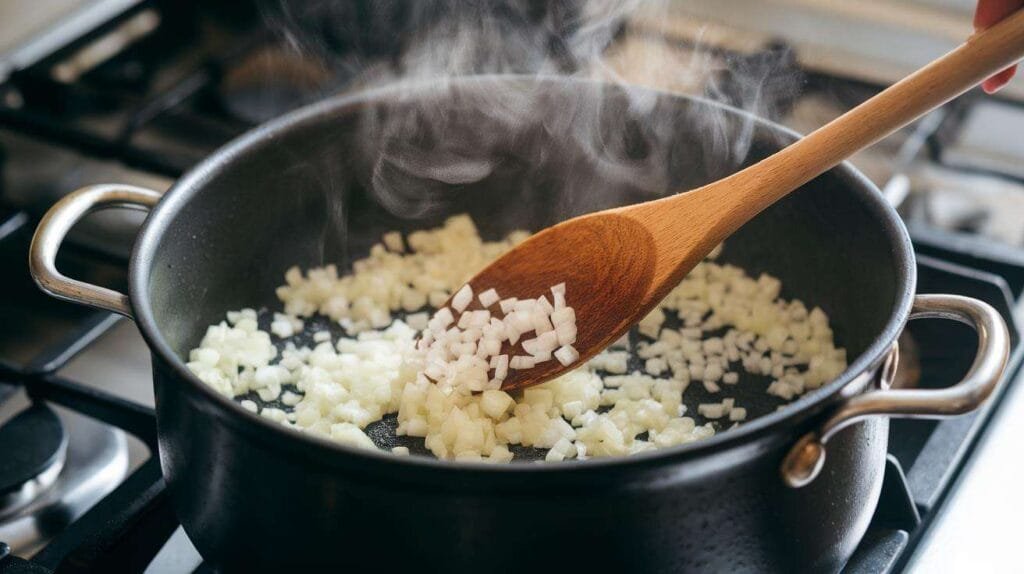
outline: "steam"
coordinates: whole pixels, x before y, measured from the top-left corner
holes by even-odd
[[[601,187],[618,190],[610,202],[645,199],[729,173],[745,161],[755,137],[755,120],[715,106],[690,106],[684,115],[667,99],[631,83],[648,76],[656,86],[674,87],[766,117],[777,117],[782,103],[800,89],[801,78],[791,71],[789,52],[780,48],[744,58],[725,57],[698,40],[684,51],[658,38],[646,43],[642,57],[629,59],[621,37],[624,24],[640,10],[649,17],[668,10],[667,0],[569,0],[554,2],[523,0],[376,0],[370,3],[318,2],[306,14],[315,14],[313,28],[285,4],[277,21],[293,48],[320,56],[340,76],[353,79],[360,88],[386,88],[395,106],[368,109],[361,125],[369,176],[365,184],[384,209],[406,218],[428,217],[456,201],[460,189],[488,190],[488,181],[504,171],[527,174],[516,192],[520,198],[542,199],[561,216],[583,209],[575,199]],[[537,78],[536,82],[511,83],[495,74],[518,74]],[[590,79],[549,90],[553,78]],[[538,181],[528,175],[559,173],[555,181]]]

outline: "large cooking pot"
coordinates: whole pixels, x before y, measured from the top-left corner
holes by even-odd
[[[547,571],[563,568],[632,571],[835,571],[844,564],[867,527],[880,493],[889,416],[938,417],[967,412],[981,404],[997,385],[1008,355],[1007,329],[996,311],[980,301],[950,295],[914,297],[915,265],[905,228],[874,186],[848,164],[833,169],[762,214],[727,241],[722,259],[782,278],[786,297],[797,297],[828,312],[839,344],[849,349],[850,366],[840,377],[778,411],[779,400],[762,392],[768,381],[741,381],[736,401],[760,417],[703,441],[628,457],[547,464],[524,462],[500,466],[358,450],[309,436],[252,414],[202,383],[186,368],[183,358],[227,309],[277,305],[273,293],[287,267],[347,261],[364,253],[384,230],[436,226],[448,213],[469,212],[489,238],[516,228],[538,229],[570,216],[698,186],[736,169],[744,134],[750,135],[749,164],[796,137],[789,131],[713,102],[578,80],[477,77],[425,85],[399,86],[325,102],[272,122],[231,143],[180,179],[167,194],[110,184],[79,190],[54,206],[38,227],[31,254],[32,273],[42,288],[55,296],[133,316],[152,351],[161,464],[182,525],[203,556],[217,567],[239,571],[358,567],[439,571]],[[53,260],[66,231],[89,210],[116,205],[152,209],[131,256],[129,296],[63,277]],[[912,317],[954,318],[974,326],[978,335],[977,359],[963,381],[941,390],[888,390],[899,332]],[[386,422],[370,434],[383,447],[395,440]],[[690,406],[709,397],[692,387],[684,400]]]

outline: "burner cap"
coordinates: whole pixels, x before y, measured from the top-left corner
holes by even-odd
[[[0,459],[0,518],[15,513],[37,497],[56,481],[64,462],[67,448],[67,440],[62,423],[50,408],[41,404],[34,404],[0,427],[0,453],[5,453]]]
[[[224,74],[219,90],[221,101],[225,109],[237,119],[253,124],[262,123],[315,100],[327,93],[331,84],[339,81],[324,63],[280,46],[268,46],[250,53]]]

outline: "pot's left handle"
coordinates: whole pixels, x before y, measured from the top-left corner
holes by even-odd
[[[974,327],[978,342],[977,354],[969,371],[960,382],[947,388],[935,389],[888,389],[885,383],[881,389],[855,396],[844,403],[815,431],[806,434],[790,449],[781,466],[782,479],[791,487],[801,487],[811,482],[820,472],[825,461],[826,443],[839,431],[852,424],[870,417],[879,416],[906,418],[943,418],[973,411],[981,405],[995,389],[1004,374],[1009,355],[1010,339],[1007,326],[1001,315],[991,306],[979,300],[955,295],[919,295],[915,297],[909,319],[934,318],[955,320]],[[898,353],[895,345],[882,367],[881,377],[884,383],[890,381],[895,371]]]
[[[56,269],[56,256],[65,237],[72,227],[88,213],[105,207],[122,207],[147,210],[155,206],[162,196],[159,192],[129,185],[105,184],[86,187],[67,195],[51,207],[41,220],[32,239],[29,256],[29,267],[34,280],[43,291],[57,298],[115,312],[130,318],[132,314],[128,296],[108,288],[97,286],[67,277]]]

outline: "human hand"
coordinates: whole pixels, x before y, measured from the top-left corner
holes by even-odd
[[[975,30],[982,30],[990,27],[1024,6],[1024,0],[978,0],[974,21]],[[1014,65],[985,80],[982,84],[984,91],[990,94],[994,93],[1007,84],[1014,75],[1018,66]]]

